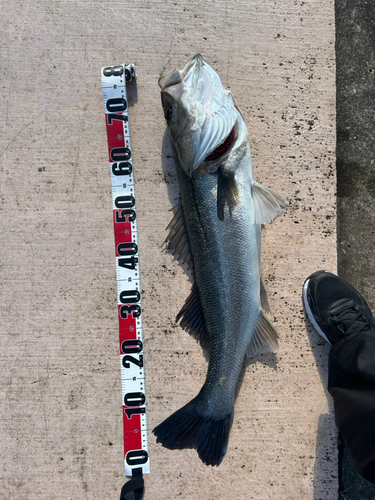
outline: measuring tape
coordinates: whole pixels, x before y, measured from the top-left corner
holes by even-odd
[[[134,66],[123,64],[102,68],[102,85],[106,122],[112,190],[116,262],[119,332],[122,392],[125,472],[127,476],[132,476],[134,471],[145,473],[150,473],[144,360],[140,274],[138,250],[138,239],[135,198],[135,191],[130,134],[126,83],[136,78]]]

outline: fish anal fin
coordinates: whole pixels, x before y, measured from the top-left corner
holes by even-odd
[[[195,338],[200,344],[204,352],[207,353],[209,348],[209,337],[206,331],[200,300],[198,289],[195,283],[194,284],[191,291],[182,308],[176,317],[176,322],[179,322],[181,327]]]
[[[270,188],[265,187],[255,181],[252,186],[252,191],[255,215],[255,223],[262,224],[269,223],[281,214],[283,208],[290,207],[287,203],[277,192]]]
[[[278,348],[278,341],[279,335],[275,328],[262,309],[261,309],[256,327],[252,338],[249,345],[246,353],[248,358],[255,356],[256,354],[270,352],[277,352]]]

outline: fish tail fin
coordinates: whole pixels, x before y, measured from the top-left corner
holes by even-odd
[[[230,430],[233,419],[233,411],[221,420],[214,419],[213,417],[201,415],[198,410],[198,406],[201,401],[200,394],[187,404],[178,410],[156,427],[153,431],[157,438],[157,442],[161,443],[165,447],[169,449],[196,449],[200,458],[205,464],[218,467],[226,453],[228,444]]]

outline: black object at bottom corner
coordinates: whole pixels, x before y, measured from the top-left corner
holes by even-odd
[[[142,467],[136,468],[132,470],[132,478],[124,484],[121,490],[120,500],[143,500],[144,496],[144,481],[142,471]]]

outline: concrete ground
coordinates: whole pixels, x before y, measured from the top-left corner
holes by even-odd
[[[375,312],[375,262],[374,257],[375,237],[374,224],[375,202],[375,159],[374,106],[375,98],[374,89],[375,67],[375,57],[373,48],[375,44],[375,17],[373,4],[364,0],[348,0],[336,3],[336,51],[337,73],[337,184],[338,219],[338,273],[353,284],[365,297],[371,307]],[[345,447],[340,446],[340,491],[344,500],[375,500],[375,485],[362,478],[357,471]]]
[[[130,96],[130,122],[135,173],[142,280],[149,424],[151,428],[198,393],[208,367],[197,344],[173,322],[191,286],[183,271],[161,247],[178,190],[161,108],[157,78],[163,70],[182,66],[193,53],[201,52],[233,93],[244,114],[249,130],[257,180],[279,191],[292,207],[263,231],[262,273],[274,321],[281,335],[278,354],[258,356],[249,364],[237,402],[228,452],[220,468],[204,467],[194,450],[170,451],[160,447],[150,433],[151,474],[146,477],[146,499],[164,499],[317,500],[338,498],[337,437],[330,398],[326,391],[328,346],[305,324],[300,293],[305,276],[322,267],[336,272],[335,27],[333,0],[236,0],[182,1],[174,0],[103,2],[96,0],[71,0],[60,2],[12,0],[1,4],[1,131],[0,138],[1,262],[0,411],[0,498],[24,500],[116,499],[124,482],[116,286],[110,182],[100,76],[101,67],[123,62],[134,62],[139,78]]]

